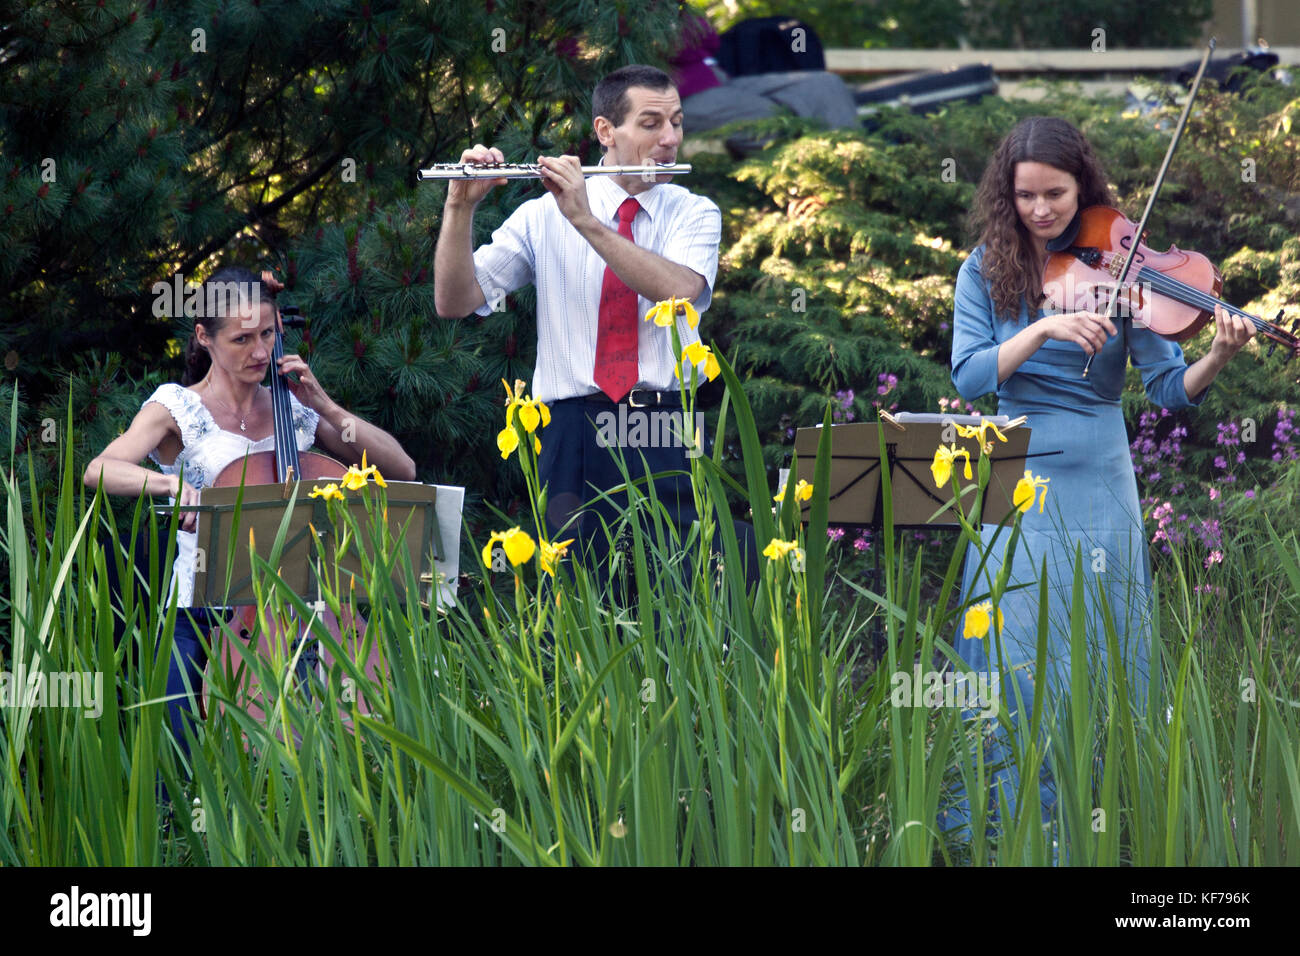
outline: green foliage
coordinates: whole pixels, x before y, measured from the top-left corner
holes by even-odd
[[[984,720],[962,721],[957,707],[895,698],[900,675],[948,656],[962,609],[920,599],[920,568],[893,539],[887,487],[884,586],[845,613],[825,605],[828,441],[818,449],[808,524],[799,524],[793,495],[773,514],[755,424],[738,375],[722,357],[759,541],[780,540],[803,550],[764,562],[758,593],[746,593],[716,458],[691,462],[702,522],[681,539],[632,519],[635,598],[621,601],[583,567],[549,578],[531,561],[509,570],[501,596],[486,585],[443,614],[420,606],[405,550],[397,548],[404,584],[362,550],[366,637],[335,636],[275,571],[276,556],[254,562],[254,587],[271,616],[307,620],[329,661],[302,695],[284,648],[209,667],[210,706],[185,759],[173,741],[162,706],[177,609],[158,606],[158,567],[134,581],[127,551],[94,535],[115,529],[105,498],[83,494],[66,445],[52,508],[31,499],[8,466],[0,466],[0,543],[15,639],[0,648],[0,674],[59,673],[98,674],[103,683],[92,699],[30,699],[11,678],[0,718],[0,865],[177,865],[1045,865],[1055,860],[1068,865],[1285,865],[1293,862],[1300,829],[1294,630],[1300,586],[1300,543],[1293,532],[1277,533],[1261,510],[1244,516],[1239,540],[1222,572],[1234,605],[1203,589],[1207,577],[1192,564],[1164,577],[1150,699],[1135,715],[1119,668],[1095,676],[1082,649],[1089,638],[1111,640],[1110,660],[1122,660],[1114,636],[1084,633],[1084,572],[1077,571],[1070,698],[1042,716],[1051,734],[1025,734],[1011,752],[1023,782],[1017,814],[986,835]],[[856,682],[854,650],[869,611],[885,620],[888,664]],[[972,839],[942,837],[932,824],[959,780],[972,797]],[[1053,830],[1040,827],[1036,767],[1049,759],[1059,787]],[[322,598],[337,617],[350,602],[349,590],[326,583]],[[238,666],[260,686],[259,710],[238,691]],[[710,552],[710,522],[724,529],[722,564]],[[634,491],[630,510],[653,517],[658,508]],[[960,554],[947,567],[943,599],[955,588]],[[115,562],[127,585],[111,595],[107,571]],[[998,714],[1005,723],[1012,680],[1002,680]],[[369,674],[367,646],[377,647],[385,665]],[[1262,596],[1270,612],[1256,615],[1250,596]],[[321,554],[337,582],[337,554]],[[139,501],[132,521],[149,520]]]
[[[753,186],[767,199],[753,215],[728,217],[726,253],[709,318],[709,334],[721,342],[743,373],[769,461],[779,461],[794,426],[810,423],[832,393],[853,389],[861,396],[847,407],[864,417],[879,382],[892,373],[899,383],[885,407],[928,408],[951,390],[945,369],[951,311],[951,281],[961,258],[942,234],[946,223],[959,216],[971,192],[966,184],[935,192],[911,174],[919,160],[917,147],[849,132],[807,133],[735,168],[730,177]],[[713,170],[703,169],[706,190]]]
[[[336,0],[266,4],[197,2],[140,5],[117,0],[93,6],[0,3],[6,65],[0,80],[0,147],[7,175],[0,177],[0,312],[0,352],[35,414],[58,419],[68,373],[75,392],[92,398],[76,412],[105,415],[104,423],[80,432],[95,441],[125,427],[157,369],[174,381],[188,322],[157,315],[153,284],[179,274],[200,281],[223,259],[276,267],[287,286],[284,303],[301,305],[312,320],[306,351],[335,397],[395,433],[412,452],[424,477],[496,489],[493,464],[475,424],[499,401],[498,378],[531,378],[533,335],[529,293],[514,298],[508,313],[458,324],[434,319],[431,267],[444,188],[413,185],[416,168],[454,159],[476,141],[490,142],[520,161],[542,152],[592,152],[588,97],[599,76],[628,62],[660,62],[676,18],[676,6],[570,3],[395,0]],[[540,190],[527,182],[485,203],[478,222],[485,237],[522,194]],[[79,355],[121,354],[115,368],[78,366]]]
[[[1106,49],[1151,47],[1155,48],[1189,46],[1198,41],[1213,12],[1211,0],[1156,0],[1137,6],[1117,0],[1091,0],[1086,4],[1070,5],[1017,3],[1012,0],[983,0],[967,5],[963,23],[967,38],[973,46],[995,48],[1091,48],[1098,35],[1093,31],[1102,30]]]
[[[928,48],[956,46],[963,18],[963,4],[958,0],[927,0],[921,3],[899,0],[811,0],[798,6],[767,0],[717,0],[701,5],[717,30],[723,32],[742,20],[764,16],[795,15],[813,27],[825,47],[919,47]]]
[[[482,522],[486,504],[517,511],[521,487],[479,427],[500,403],[500,380],[531,379],[535,342],[532,289],[521,289],[486,319],[438,320],[432,304],[432,260],[446,188],[410,182],[415,167],[454,158],[472,142],[492,142],[520,160],[548,149],[592,156],[586,102],[597,75],[630,59],[654,61],[671,37],[675,9],[653,5],[633,16],[572,4],[389,3],[280,5],[274,46],[259,9],[170,4],[131,18],[125,3],[81,14],[54,10],[48,28],[26,9],[13,11],[9,67],[1,78],[0,147],[14,164],[0,184],[8,240],[0,249],[1,307],[0,350],[22,391],[18,451],[33,450],[38,481],[49,483],[48,448],[32,440],[43,420],[63,421],[70,388],[85,458],[117,433],[156,383],[175,378],[187,321],[155,318],[150,286],[178,269],[198,278],[219,258],[241,258],[276,268],[310,323],[305,336],[290,335],[336,399],[394,433],[415,457],[421,478],[467,486],[471,524]],[[1059,113],[1080,125],[1098,148],[1126,212],[1140,211],[1167,143],[1174,106],[1144,116],[1056,87],[1036,104],[990,98],[925,116],[886,112],[873,132],[819,131],[808,121],[779,117],[755,128],[775,141],[750,161],[697,155],[689,186],[724,209],[723,258],[702,335],[721,344],[746,384],[769,467],[782,463],[794,428],[815,422],[832,395],[859,421],[876,405],[928,411],[953,394],[948,377],[952,283],[971,240],[963,221],[988,155],[1017,119],[1032,113]],[[1269,317],[1298,298],[1296,231],[1300,208],[1294,121],[1300,106],[1286,87],[1260,80],[1238,96],[1204,89],[1149,228],[1153,246],[1191,246],[1222,265],[1227,299]],[[1200,412],[1183,413],[1191,464],[1206,481],[1214,444],[1211,417],[1271,421],[1291,379],[1254,346],[1226,368]],[[518,181],[491,194],[477,212],[475,242],[481,242],[522,201],[542,192],[534,181]],[[1146,399],[1130,386],[1124,408],[1133,423]],[[1209,332],[1185,346],[1191,359],[1205,350]],[[203,24],[207,53],[193,50],[195,24]],[[724,435],[724,457],[738,469],[734,439]],[[41,182],[44,156],[54,158],[55,181]],[[46,38],[77,39],[61,53]]]

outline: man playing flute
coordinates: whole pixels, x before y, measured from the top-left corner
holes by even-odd
[[[532,281],[537,291],[537,358],[531,393],[550,407],[553,420],[541,438],[540,483],[548,489],[546,521],[553,535],[599,493],[624,483],[615,458],[594,422],[602,412],[633,416],[669,412],[682,423],[670,329],[641,320],[655,302],[673,298],[689,300],[701,314],[708,308],[717,269],[722,216],[716,204],[654,174],[583,177],[577,156],[538,157],[546,195],[523,203],[494,233],[491,242],[471,252],[472,220],[477,204],[504,179],[450,181],[435,259],[435,303],[439,316],[487,315],[506,294]],[[600,80],[593,94],[594,127],[607,165],[644,166],[649,163],[674,163],[683,136],[680,97],[667,74],[649,66],[629,65]],[[631,479],[666,471],[678,473],[656,481],[656,493],[681,525],[695,518],[684,444],[649,441],[622,447]],[[598,501],[569,529],[597,561],[609,550],[597,513],[612,523],[615,511]],[[461,154],[461,163],[504,163],[502,151],[479,144]],[[675,320],[683,348],[700,338],[680,314]]]

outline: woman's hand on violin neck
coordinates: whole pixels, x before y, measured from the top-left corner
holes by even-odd
[[[289,389],[302,405],[312,409],[322,415],[326,415],[335,404],[324,390],[305,361],[298,354],[287,354],[279,360],[279,371]],[[289,376],[297,374],[297,382]]]
[[[1062,341],[1073,342],[1081,347],[1090,355],[1097,353],[1102,349],[1109,338],[1118,333],[1114,322],[1105,314],[1093,312],[1073,312],[1046,317],[1038,321],[1043,327],[1047,338]]]
[[[1222,305],[1217,305],[1215,315],[1215,323],[1216,333],[1210,351],[1222,364],[1226,364],[1256,333],[1252,323],[1238,315],[1230,315]]]
[[[1254,334],[1253,324],[1239,316],[1229,315],[1223,306],[1218,305],[1215,314],[1216,335],[1209,352],[1197,361],[1189,365],[1184,375],[1183,384],[1189,399],[1201,395],[1231,358],[1237,353]]]

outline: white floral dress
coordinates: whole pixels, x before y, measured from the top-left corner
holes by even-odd
[[[196,392],[175,382],[160,386],[143,404],[155,402],[167,408],[180,429],[183,448],[171,464],[163,464],[157,456],[157,449],[148,454],[164,474],[173,475],[183,472],[184,481],[199,490],[209,486],[227,465],[247,454],[274,450],[274,435],[254,442],[241,434],[221,429]],[[192,606],[195,568],[196,533],[180,531],[177,537],[177,553],[173,568],[173,587],[178,590],[177,606],[183,608]],[[306,451],[314,443],[319,417],[317,412],[304,406],[290,393],[293,425],[299,451]]]

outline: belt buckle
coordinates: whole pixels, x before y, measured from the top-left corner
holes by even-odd
[[[646,407],[646,403],[637,402],[634,398],[635,392],[642,389],[634,388],[628,392],[627,402],[630,408],[639,408]]]

